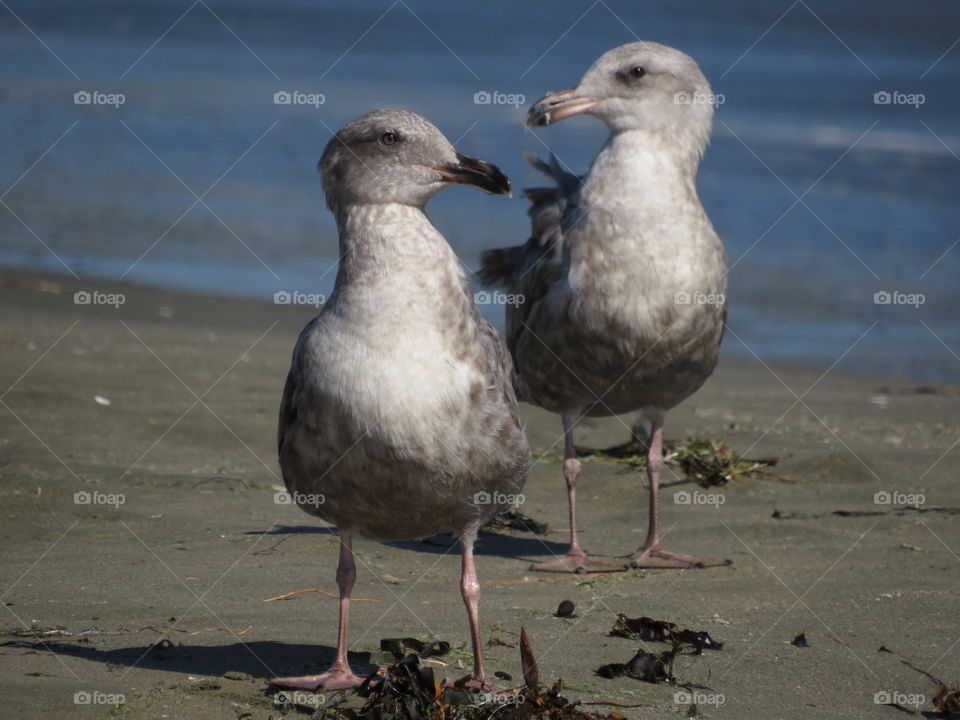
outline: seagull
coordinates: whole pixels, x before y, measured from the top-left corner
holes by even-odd
[[[635,42],[608,51],[595,62],[575,88],[546,95],[532,106],[525,121],[528,127],[549,125],[579,114],[589,114],[606,124],[611,134],[583,178],[564,171],[554,156],[549,164],[528,156],[528,162],[551,177],[557,187],[526,190],[533,231],[525,245],[484,252],[480,280],[489,287],[504,287],[518,299],[507,307],[507,341],[515,364],[519,398],[561,415],[565,444],[563,470],[569,500],[570,546],[566,556],[531,567],[539,571],[585,572],[609,569],[581,549],[576,521],[576,485],[581,469],[572,437],[577,424],[584,416],[605,416],[638,411],[651,427],[648,445],[649,525],[645,544],[631,557],[630,565],[639,568],[681,568],[730,564],[724,561],[667,551],[662,547],[659,526],[658,485],[663,464],[662,430],[665,414],[697,390],[714,370],[724,329],[727,262],[723,246],[699,200],[694,180],[709,137],[714,109],[709,84],[694,60],[680,51],[654,42]]]
[[[466,607],[474,657],[474,683],[487,688],[478,623],[479,588],[472,549],[481,525],[517,499],[532,460],[517,410],[511,358],[502,338],[480,316],[463,269],[450,246],[424,213],[425,202],[451,184],[467,185],[491,194],[510,194],[509,179],[492,164],[457,153],[444,135],[425,118],[405,110],[379,109],[357,118],[332,137],[319,163],[327,205],[337,220],[341,258],[333,292],[317,317],[305,327],[296,343],[280,406],[278,441],[279,463],[289,496],[303,510],[338,526],[339,629],[335,662],[320,675],[274,678],[274,685],[306,689],[341,689],[359,686],[364,680],[353,673],[347,660],[347,633],[350,596],[356,576],[351,537],[356,534],[383,541],[414,539],[453,530],[462,549],[461,593]]]

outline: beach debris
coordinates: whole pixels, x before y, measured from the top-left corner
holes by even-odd
[[[956,719],[960,718],[960,689],[956,688],[948,688],[945,684],[940,683],[932,700],[934,708],[948,718],[952,719]]]
[[[883,510],[837,510],[826,513],[786,512],[775,509],[771,516],[773,519],[784,520],[807,519],[817,519],[827,517],[868,517],[888,515],[894,515],[901,516],[912,512],[921,514],[926,513],[953,515],[960,515],[960,507],[923,507],[907,505]]]
[[[609,635],[652,642],[669,642],[682,649],[686,646],[695,654],[700,654],[704,649],[721,650],[724,643],[715,641],[706,631],[696,631],[679,628],[676,624],[666,621],[654,620],[648,617],[630,618],[620,612],[611,630]]]
[[[380,640],[380,650],[391,653],[398,661],[405,656],[405,649],[410,649],[422,659],[442,656],[448,654],[452,647],[445,641],[424,641],[411,637],[406,638],[385,638]]]
[[[806,637],[805,633],[801,632],[794,637],[790,642],[791,645],[804,648],[810,647]]]
[[[951,720],[960,720],[960,685],[949,686],[941,679],[933,675],[928,671],[914,665],[909,661],[900,657],[901,664],[922,675],[935,684],[936,688],[934,695],[931,701],[939,716]],[[895,702],[888,702],[887,704],[909,714],[917,715],[930,716],[930,713],[917,711],[903,706]],[[899,655],[882,645],[877,651]]]
[[[568,577],[547,577],[535,576],[537,577],[523,576],[525,577],[506,580],[499,580],[485,581],[481,583],[482,587],[498,587],[539,583],[565,581],[569,579]],[[599,573],[592,576],[594,579],[601,576]],[[452,581],[447,584],[454,584]]]
[[[94,398],[95,403],[104,406],[110,406],[113,402],[108,398],[101,395],[95,395]]]
[[[532,533],[536,535],[542,535],[548,533],[548,524],[537,521],[514,508],[499,513],[485,525],[483,526],[483,530],[489,531],[503,529],[509,529]]]
[[[679,645],[658,655],[640,650],[625,664],[614,663],[605,665],[597,669],[596,673],[602,677],[609,679],[626,676],[652,683],[657,683],[676,680],[673,674],[673,663],[676,656],[680,651]]]
[[[230,670],[223,673],[222,678],[235,681],[247,681],[252,680],[255,678],[250,674],[238,671],[234,671]]]
[[[525,629],[521,627],[520,642],[520,653],[521,657],[522,673],[526,687],[530,691],[535,693],[539,686],[539,668],[533,652],[531,643]]]
[[[691,438],[681,442],[664,440],[664,462],[678,468],[688,477],[703,487],[724,485],[731,480],[741,482],[750,475],[759,474],[785,482],[795,482],[791,479],[771,472],[767,468],[775,466],[781,461],[779,457],[749,458],[739,456],[727,447],[722,439]],[[625,444],[606,449],[577,447],[577,453],[582,457],[589,457],[626,466],[627,470],[645,471],[647,448],[640,442],[635,440]]]
[[[487,686],[479,689],[469,675],[453,681],[436,677],[434,668],[417,652],[404,654],[393,664],[370,674],[358,689],[355,697],[340,693],[328,695],[322,707],[313,707],[329,720],[486,720],[495,717],[499,720],[626,720],[623,715],[615,712],[608,714],[583,711],[582,705],[608,705],[618,707],[640,707],[604,701],[584,703],[570,701],[561,695],[563,683],[558,681],[548,689],[541,686],[536,662],[528,634],[521,628],[520,639],[524,684],[521,688],[501,690]],[[406,638],[381,640],[381,647],[386,645],[393,650],[399,645],[409,647],[408,642],[426,647],[432,644]],[[294,694],[279,689],[274,695],[275,703],[280,696],[288,698]],[[497,672],[496,677],[506,681],[513,680],[507,672]]]
[[[290,599],[298,595],[305,593],[319,593],[329,597],[340,599],[337,594],[318,588],[306,588],[263,600],[262,602],[266,603]],[[381,602],[384,600],[377,598],[357,598],[351,597],[351,601],[356,602]]]
[[[252,629],[252,625],[248,625],[245,629],[239,631],[235,631],[223,626],[203,628],[199,630],[191,631],[187,634],[193,636],[210,632],[227,632],[236,636],[243,636]]]
[[[595,671],[598,675],[608,679],[625,676],[652,683],[668,682],[679,685],[673,671],[673,662],[679,654],[700,655],[704,649],[719,650],[723,648],[723,643],[715,641],[707,632],[682,629],[673,623],[665,621],[654,620],[648,617],[630,618],[620,612],[610,634],[644,642],[668,642],[673,645],[670,649],[659,654],[651,653],[641,649],[626,663],[613,663],[602,666]]]
[[[569,600],[564,600],[559,604],[556,612],[556,616],[562,618],[571,618],[576,617],[574,614],[575,608],[575,604]]]

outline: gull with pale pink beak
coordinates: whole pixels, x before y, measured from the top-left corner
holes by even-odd
[[[609,51],[595,62],[575,88],[546,95],[529,109],[527,126],[546,126],[580,114],[590,115],[606,124],[611,134],[583,178],[564,171],[555,157],[548,164],[532,158],[531,163],[555,181],[557,187],[526,190],[533,230],[525,245],[485,252],[480,276],[485,285],[505,288],[523,301],[507,306],[507,342],[515,363],[519,398],[561,415],[564,431],[563,475],[569,497],[570,545],[566,556],[532,566],[534,570],[568,572],[616,569],[586,554],[579,540],[576,516],[576,484],[582,468],[574,446],[574,429],[581,418],[639,411],[650,424],[647,460],[649,497],[647,538],[627,563],[637,568],[685,568],[724,564],[728,561],[667,551],[661,544],[658,487],[663,466],[662,430],[665,413],[695,392],[715,369],[724,328],[727,265],[723,246],[697,196],[696,173],[710,134],[714,105],[708,82],[694,60],[678,50],[651,42],[636,42]]]

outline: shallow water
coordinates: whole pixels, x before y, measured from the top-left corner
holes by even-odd
[[[543,154],[549,145],[572,170],[583,170],[605,138],[602,125],[586,117],[527,133],[519,126],[526,106],[548,90],[572,86],[592,61],[608,48],[640,38],[672,44],[695,57],[723,100],[699,180],[702,198],[727,247],[732,264],[727,354],[796,363],[932,380],[960,382],[960,287],[960,207],[959,46],[960,8],[955,3],[707,2],[586,2],[453,4],[437,0],[369,3],[248,2],[213,4],[163,1],[126,5],[104,2],[20,2],[0,13],[0,92],[3,100],[0,190],[0,265],[270,299],[278,291],[330,292],[337,248],[334,224],[323,204],[315,163],[333,131],[373,106],[400,106],[428,115],[463,152],[497,162],[519,187],[541,182],[522,160],[524,150]],[[432,201],[429,213],[470,268],[484,248],[523,241],[528,230],[524,203],[454,188]],[[73,103],[77,91],[124,94],[123,105]],[[323,104],[274,104],[277,91],[323,94]],[[875,104],[874,94],[881,91],[923,95],[923,104]],[[474,103],[476,92],[524,96],[521,105]],[[875,293],[884,291],[896,301],[914,296],[914,304],[876,304]],[[499,321],[500,307],[485,306],[484,313]]]

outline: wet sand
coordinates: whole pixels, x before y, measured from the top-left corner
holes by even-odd
[[[336,540],[330,529],[273,498],[280,483],[275,456],[275,417],[291,348],[312,309],[0,272],[0,464],[3,631],[0,648],[0,690],[5,718],[105,718],[122,694],[121,718],[269,718],[282,712],[264,692],[267,677],[324,665],[333,654],[337,601],[314,591],[267,604],[263,600],[309,587],[335,593]],[[697,687],[699,712],[717,718],[898,718],[901,711],[874,703],[881,692],[909,708],[929,711],[935,684],[900,661],[906,660],[950,682],[960,678],[960,517],[941,510],[960,507],[954,447],[960,433],[960,397],[956,388],[726,360],[703,389],[668,417],[666,438],[723,438],[736,452],[784,458],[776,469],[794,483],[758,476],[709,490],[672,476],[663,491],[665,543],[674,550],[728,557],[733,566],[706,570],[638,572],[596,577],[534,576],[527,565],[564,550],[565,500],[558,465],[544,460],[532,471],[521,510],[552,528],[546,536],[510,531],[484,534],[478,546],[483,636],[513,644],[522,625],[531,636],[545,682],[563,677],[570,698],[643,706],[619,711],[630,717],[675,718],[688,711],[676,687],[596,676],[599,665],[629,660],[639,643],[607,635],[618,611],[704,630],[725,644],[722,651],[678,658],[674,672]],[[361,671],[385,661],[378,640],[388,637],[438,638],[466,650],[468,629],[458,593],[458,550],[419,542],[383,544],[358,539],[359,578],[350,638]],[[595,555],[631,553],[644,537],[646,491],[641,477],[611,463],[585,462],[580,494],[583,543]],[[558,453],[559,418],[524,405],[531,443],[540,452]],[[585,422],[579,443],[600,448],[625,441],[632,417]],[[490,668],[520,678],[518,650],[498,645],[487,648]],[[120,306],[74,304],[78,289],[125,295]],[[576,619],[556,619],[554,609],[565,598],[576,603]],[[698,492],[696,505],[675,502],[677,491]],[[788,644],[803,631],[810,647]],[[454,665],[439,672],[457,678],[464,673]]]

